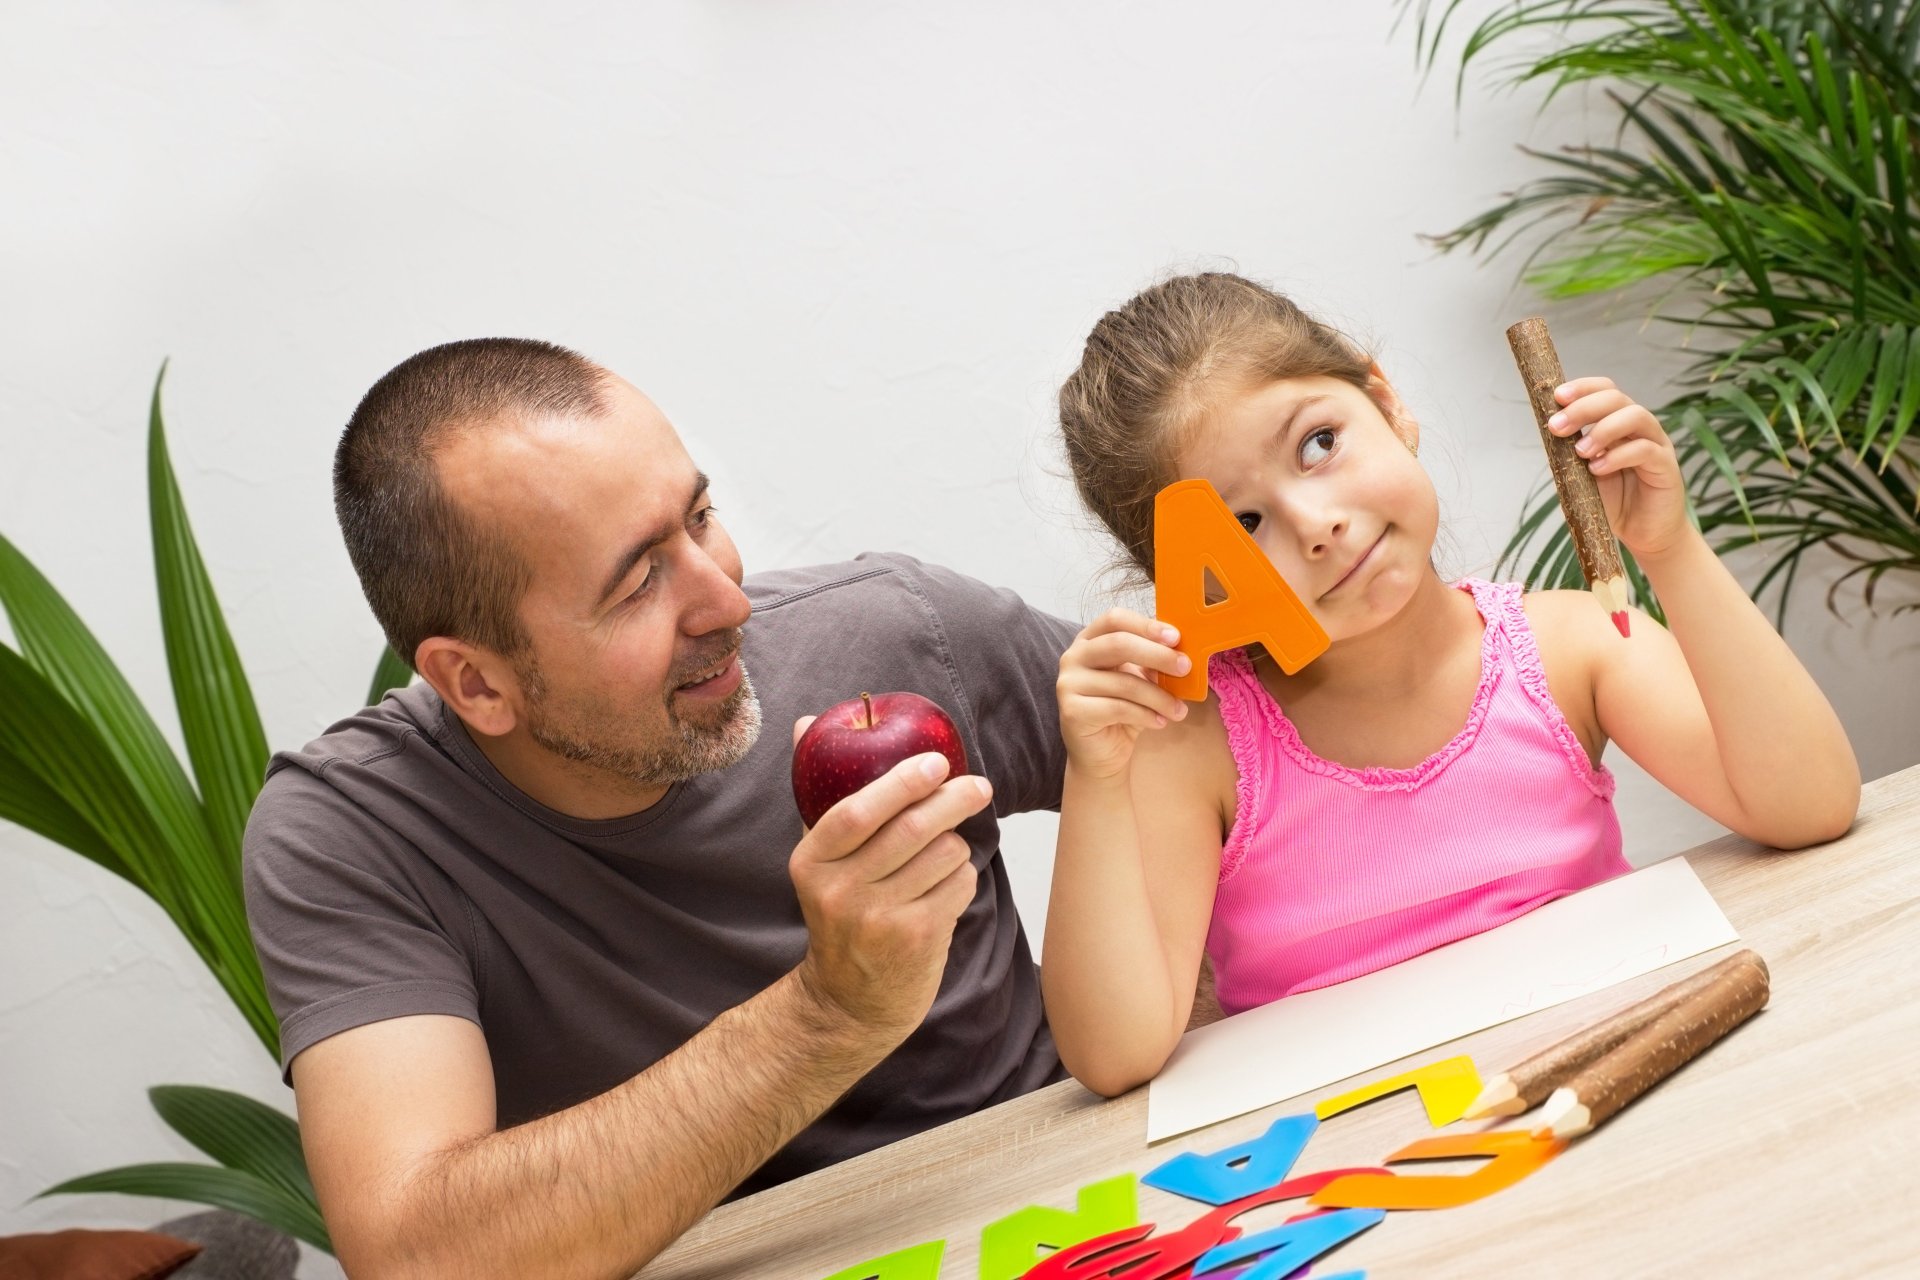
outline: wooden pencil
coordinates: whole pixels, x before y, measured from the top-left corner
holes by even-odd
[[[1769,979],[1765,970],[1748,964],[1730,967],[1707,986],[1669,1010],[1580,1071],[1549,1097],[1543,1109],[1543,1124],[1534,1130],[1534,1137],[1564,1139],[1586,1133],[1607,1120],[1764,1007],[1769,997]]]
[[[1464,1114],[1464,1119],[1516,1115],[1537,1106],[1576,1072],[1614,1048],[1676,1004],[1701,991],[1731,967],[1750,966],[1766,971],[1764,960],[1753,950],[1743,950],[1664,988],[1597,1023],[1556,1042],[1489,1079]]]
[[[1546,423],[1560,408],[1553,393],[1566,379],[1543,317],[1529,317],[1508,328],[1507,336],[1529,396],[1560,503],[1589,589],[1602,605],[1623,637],[1629,636],[1628,588],[1621,554],[1607,517],[1596,479],[1574,447],[1577,437],[1555,435]]]

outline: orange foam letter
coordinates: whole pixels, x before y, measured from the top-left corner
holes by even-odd
[[[1351,1175],[1332,1182],[1310,1197],[1309,1204],[1322,1207],[1404,1210],[1446,1208],[1466,1204],[1521,1181],[1566,1148],[1567,1143],[1551,1139],[1536,1139],[1526,1130],[1512,1130],[1428,1138],[1414,1143],[1387,1157],[1387,1162],[1485,1155],[1493,1158],[1471,1174],[1461,1176]]]
[[[1206,480],[1186,480],[1165,487],[1155,498],[1155,553],[1156,616],[1180,630],[1179,648],[1193,664],[1187,676],[1158,675],[1159,683],[1180,698],[1201,702],[1207,695],[1207,659],[1214,653],[1258,641],[1289,675],[1327,650],[1329,637]],[[1224,600],[1209,605],[1205,597],[1205,574],[1210,569],[1226,594]]]

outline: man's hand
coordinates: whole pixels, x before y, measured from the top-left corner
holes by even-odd
[[[952,829],[989,803],[992,788],[983,776],[947,779],[948,763],[939,753],[911,756],[878,779],[834,805],[796,846],[789,865],[809,934],[809,948],[795,975],[826,1014],[904,1038],[920,1024],[938,991],[956,921],[975,895],[976,877],[968,843]],[[812,716],[795,723],[796,743]]]
[[[976,891],[968,846],[951,828],[988,803],[988,784],[979,777],[945,780],[946,761],[937,754],[912,758],[831,809],[793,852],[791,867],[811,937],[805,960],[765,991],[721,1014],[680,1048],[608,1092],[551,1115],[496,1132],[492,1067],[478,1026],[457,1017],[415,1016],[372,1023],[333,1036],[300,1053],[291,1065],[309,1166],[342,1261],[356,1277],[614,1277],[630,1275],[823,1112],[919,1025],[938,990],[955,921]]]

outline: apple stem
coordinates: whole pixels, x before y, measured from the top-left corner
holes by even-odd
[[[866,723],[865,727],[871,730],[874,726],[872,703],[869,692],[863,690],[861,697],[863,704]]]

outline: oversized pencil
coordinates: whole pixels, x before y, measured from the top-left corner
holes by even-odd
[[[1703,990],[1729,969],[1738,966],[1757,967],[1764,976],[1767,966],[1758,953],[1745,949],[1660,990],[1604,1020],[1567,1037],[1489,1079],[1464,1114],[1465,1119],[1514,1115],[1534,1108],[1575,1073],[1608,1052],[1675,1005]]]
[[[1624,638],[1629,635],[1628,586],[1618,545],[1607,520],[1597,481],[1575,448],[1576,437],[1557,436],[1546,426],[1549,417],[1560,410],[1553,393],[1566,379],[1544,319],[1532,316],[1507,329],[1508,340],[1525,385],[1549,461],[1554,484],[1586,582]]]
[[[1534,1130],[1534,1137],[1562,1139],[1583,1134],[1598,1126],[1745,1021],[1767,1003],[1770,982],[1766,970],[1749,964],[1729,967],[1707,986],[1679,1003],[1575,1075],[1549,1097],[1542,1112],[1545,1123]]]

